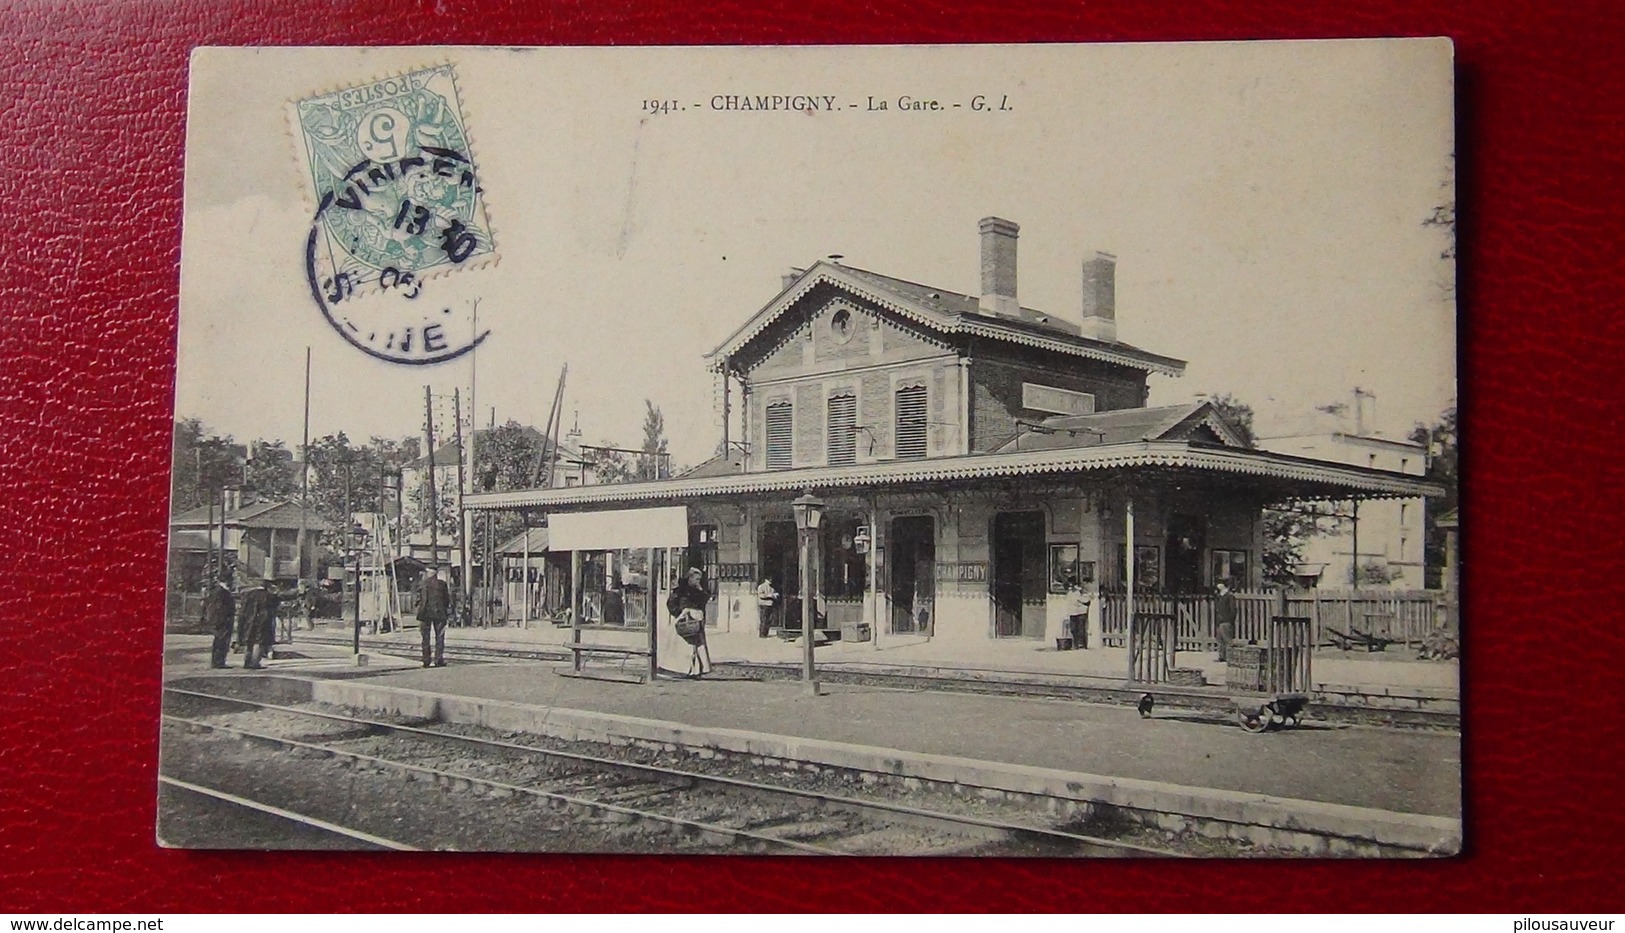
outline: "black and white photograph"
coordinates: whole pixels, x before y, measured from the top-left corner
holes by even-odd
[[[156,839],[173,848],[1133,858],[1422,858],[1463,849],[1457,452],[1454,70],[1449,39],[1106,44],[1102,45],[603,48],[200,48],[191,57]]]

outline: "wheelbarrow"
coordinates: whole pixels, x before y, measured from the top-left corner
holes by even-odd
[[[1312,646],[1309,639],[1309,619],[1276,616],[1270,620],[1269,645],[1231,644],[1226,649],[1226,685],[1236,709],[1238,725],[1248,733],[1262,733],[1273,727],[1297,727],[1310,701],[1309,693]]]

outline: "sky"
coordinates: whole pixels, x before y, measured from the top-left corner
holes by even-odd
[[[1227,392],[1255,406],[1268,421],[1348,398],[1356,385],[1376,394],[1376,428],[1397,437],[1454,402],[1456,315],[1443,233],[1422,222],[1453,196],[1453,60],[1445,40],[1331,42],[770,49],[205,49],[194,55],[188,127],[176,410],[223,434],[299,442],[306,347],[312,356],[310,433],[400,437],[422,433],[425,384],[438,396],[475,396],[476,421],[545,423],[561,365],[569,364],[565,411],[589,441],[639,445],[646,397],[662,408],[676,461],[695,464],[711,454],[721,434],[717,392],[702,357],[779,292],[781,272],[835,254],[851,265],[963,293],[979,292],[978,219],[994,214],[1020,223],[1018,295],[1023,305],[1075,321],[1080,316],[1081,261],[1099,249],[1117,255],[1117,331],[1124,342],[1190,362],[1184,378],[1152,377],[1152,405]],[[441,61],[451,62],[500,261],[430,279],[424,292],[462,314],[477,301],[479,326],[491,332],[476,354],[427,368],[374,360],[342,341],[311,300],[302,255],[316,204],[288,102]],[[834,96],[843,109],[817,112],[716,112],[708,102],[725,94]],[[897,110],[901,95],[943,102],[938,112]],[[1010,102],[1008,112],[969,109],[976,94]],[[676,100],[688,110],[648,114],[645,99]],[[449,429],[449,401],[439,401],[436,431]]]

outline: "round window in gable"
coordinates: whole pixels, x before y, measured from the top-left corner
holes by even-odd
[[[843,308],[837,310],[831,317],[831,330],[834,338],[838,343],[845,344],[852,338],[854,330],[852,314],[848,309]]]

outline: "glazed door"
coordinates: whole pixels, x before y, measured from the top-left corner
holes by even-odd
[[[1168,591],[1178,593],[1195,592],[1202,588],[1202,559],[1205,552],[1205,520],[1200,516],[1176,514],[1170,517],[1166,548],[1166,584]]]

